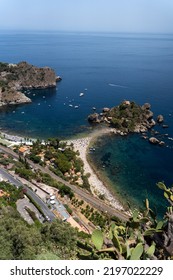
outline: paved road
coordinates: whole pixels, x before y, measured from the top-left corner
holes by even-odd
[[[27,190],[27,194],[31,196],[34,201],[41,207],[41,209],[45,215],[46,216],[48,216],[50,220],[51,221],[55,219],[55,215],[51,212],[45,203],[37,196],[35,192],[34,192],[29,188],[26,186],[19,180],[15,178],[5,170],[2,168],[0,168],[0,173],[4,179],[5,177],[9,182],[17,187],[23,186],[21,187],[23,187]]]
[[[0,173],[3,178],[9,181],[9,182],[17,187],[21,187],[19,186],[23,185],[20,181],[16,179],[10,174],[5,170],[2,168],[0,168]]]
[[[80,198],[91,204],[92,206],[100,211],[102,211],[105,213],[107,213],[112,216],[115,216],[124,221],[127,221],[129,218],[126,213],[124,213],[118,210],[113,208],[106,204],[101,200],[95,197],[88,192],[76,186],[69,183],[58,176],[56,175],[47,168],[45,168],[37,164],[34,164],[31,160],[27,159],[28,163],[36,170],[40,170],[41,172],[49,174],[49,175],[57,181],[62,183],[71,188],[74,192],[80,196]],[[18,154],[13,151],[9,148],[0,145],[0,149],[4,152],[12,156],[17,159],[19,158]]]
[[[39,220],[42,224],[45,219],[41,213],[39,211],[34,205],[34,203],[33,205],[27,197],[26,198],[18,199],[17,203],[16,203],[17,205],[17,209],[18,211],[21,215],[29,224],[33,224],[34,222],[30,215],[26,209],[26,207],[30,209],[30,210],[34,212],[38,220]]]

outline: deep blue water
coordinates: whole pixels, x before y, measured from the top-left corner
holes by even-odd
[[[57,75],[61,75],[63,79],[58,85],[56,89],[34,91],[29,94],[33,102],[30,104],[1,109],[0,118],[0,127],[5,130],[28,136],[45,138],[54,136],[65,137],[90,130],[90,127],[87,122],[87,117],[92,111],[93,105],[99,112],[104,107],[111,107],[126,99],[133,100],[141,104],[148,102],[152,104],[152,109],[155,115],[162,113],[170,127],[163,131],[173,137],[173,80],[172,76],[173,70],[173,35],[135,34],[99,34],[36,32],[1,32],[0,37],[0,61],[16,63],[20,61],[25,61],[38,66],[49,66],[56,70]],[[155,181],[164,180],[171,185],[173,153],[171,147],[172,142],[167,140],[168,148],[153,147],[137,136],[133,136],[126,139],[108,139],[103,141],[104,148],[104,153],[110,152],[111,169],[114,164],[120,166],[118,176],[111,175],[109,167],[104,172],[113,179],[114,183],[124,189],[127,194],[135,197],[139,202],[141,193],[146,193],[145,186],[147,185],[154,198],[159,193],[155,189]],[[101,148],[96,155],[98,164],[103,152]],[[143,174],[142,184],[135,174]],[[78,105],[79,109],[69,108],[69,104]],[[131,146],[131,157],[127,152]],[[79,96],[80,92],[85,92],[83,97]],[[138,195],[135,188],[139,188]]]

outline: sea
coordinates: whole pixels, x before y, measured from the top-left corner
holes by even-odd
[[[114,190],[122,199],[135,207],[142,207],[145,198],[149,199],[152,207],[161,215],[165,212],[166,206],[162,191],[156,186],[157,182],[162,181],[170,188],[173,183],[173,53],[173,34],[144,34],[112,33],[91,33],[27,31],[0,31],[0,62],[17,63],[23,60],[40,67],[48,66],[54,69],[57,75],[62,76],[62,81],[58,83],[56,88],[41,90],[33,90],[26,93],[32,100],[32,104],[26,104],[0,108],[0,126],[1,130],[26,137],[45,139],[52,137],[64,139],[80,135],[85,135],[98,128],[90,126],[86,117],[93,112],[93,106],[97,112],[101,112],[103,107],[114,107],[124,100],[135,101],[141,105],[147,102],[151,104],[151,108],[155,117],[161,113],[164,117],[165,122],[169,127],[163,129],[161,125],[154,128],[159,131],[159,137],[166,143],[163,147],[151,145],[139,135],[135,134],[124,136],[106,136],[99,138],[95,145],[95,151],[89,155],[102,175],[109,179]]]

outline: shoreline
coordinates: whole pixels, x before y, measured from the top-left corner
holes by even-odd
[[[84,164],[84,170],[85,176],[88,172],[90,175],[88,179],[88,180],[90,184],[92,194],[96,196],[100,195],[104,195],[105,200],[113,207],[121,211],[125,211],[124,207],[123,206],[119,200],[114,193],[110,191],[104,183],[97,175],[88,161],[87,156],[90,145],[96,141],[98,137],[103,135],[105,134],[109,134],[113,132],[115,133],[115,131],[110,128],[103,128],[103,129],[95,131],[88,136],[86,137],[75,139],[70,139],[66,141],[67,145],[73,144],[74,149],[75,151],[79,151],[80,157],[82,160]]]
[[[35,140],[36,142],[36,139],[34,138],[29,138],[22,136],[12,134],[4,132],[5,131],[0,130],[0,142],[5,144],[9,147],[16,145],[24,144],[28,145],[32,145]]]
[[[116,197],[116,194],[111,191],[111,186],[110,188],[106,186],[105,182],[103,182],[102,178],[101,180],[97,174],[97,173],[89,162],[87,158],[87,156],[89,149],[90,145],[96,141],[98,137],[103,135],[112,133],[116,134],[116,130],[111,128],[105,127],[104,128],[96,130],[90,133],[83,136],[82,134],[82,137],[78,135],[74,136],[74,138],[66,139],[62,140],[62,141],[67,143],[67,145],[73,144],[73,147],[75,151],[79,151],[80,157],[84,164],[84,170],[85,176],[88,172],[90,175],[88,179],[88,180],[90,184],[92,194],[95,196],[103,195],[105,200],[113,207],[118,210],[121,211],[125,211],[123,204],[119,201],[121,200]],[[15,135],[6,133],[7,132],[0,131],[0,136],[1,140],[5,140],[8,144],[7,146],[9,147],[22,144],[32,145],[32,141],[36,140],[34,139],[29,139],[25,137]]]

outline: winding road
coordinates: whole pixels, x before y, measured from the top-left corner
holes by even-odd
[[[53,221],[55,219],[55,215],[51,212],[45,203],[37,196],[35,192],[34,192],[29,188],[25,185],[19,180],[15,178],[8,172],[2,168],[0,168],[0,173],[2,176],[4,178],[9,181],[9,182],[17,187],[23,186],[22,187],[27,190],[27,194],[39,205],[45,216],[47,216],[49,219],[49,221]]]

